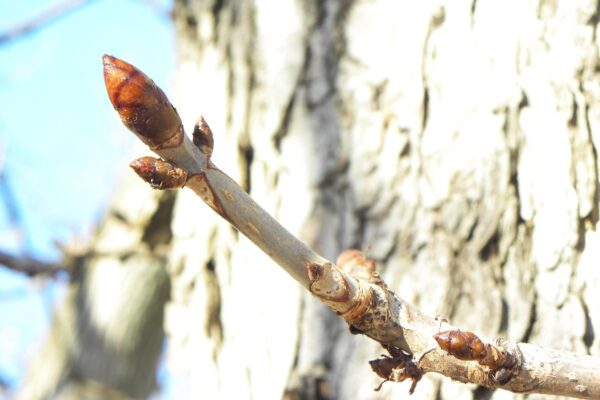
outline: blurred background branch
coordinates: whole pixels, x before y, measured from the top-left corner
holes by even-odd
[[[52,277],[56,276],[60,272],[70,273],[73,269],[61,263],[53,263],[40,260],[26,256],[15,256],[0,250],[0,265],[1,265],[13,271],[25,274],[29,276],[35,276],[42,275]]]
[[[113,393],[122,392],[133,398],[146,397],[168,383],[168,374],[160,362],[164,341],[161,317],[169,289],[163,262],[148,261],[147,248],[126,247],[121,251],[107,245],[113,235],[123,240],[123,230],[131,230],[137,211],[125,220],[107,211],[120,181],[132,141],[123,135],[108,103],[102,81],[99,54],[128,54],[141,64],[152,64],[156,78],[165,88],[174,65],[173,34],[170,18],[172,0],[0,0],[0,213],[0,374],[7,396],[30,400],[37,397],[56,398],[62,388],[82,399],[89,390],[109,391],[102,398],[115,397]],[[99,228],[107,219],[114,230],[92,251],[87,247],[97,236]],[[118,261],[133,263],[133,267],[115,267]],[[153,237],[154,224],[145,237]],[[100,314],[108,317],[101,322],[97,319]]]
[[[97,0],[67,0],[52,6],[44,10],[31,18],[20,23],[0,34],[0,45],[19,38],[31,33],[36,30],[43,28],[65,17],[83,7]]]

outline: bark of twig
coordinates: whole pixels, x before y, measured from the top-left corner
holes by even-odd
[[[391,291],[375,271],[373,262],[354,249],[341,254],[336,266],[313,251],[291,234],[248,196],[238,185],[211,162],[213,139],[210,129],[202,117],[196,126],[192,141],[185,135],[177,114],[160,89],[147,77],[134,67],[113,57],[104,56],[105,79],[110,99],[126,125],[164,161],[146,157],[131,164],[135,171],[155,188],[175,188],[185,185],[201,197],[211,208],[237,228],[280,265],[298,282],[349,323],[352,332],[364,334],[379,342],[389,351],[390,355],[370,363],[375,372],[384,379],[394,381],[412,380],[411,393],[424,373],[436,372],[456,380],[519,393],[540,393],[585,398],[600,398],[600,359],[546,349],[525,343],[487,342],[470,332],[462,331],[442,320],[424,315]],[[158,120],[157,115],[165,116],[163,120]]]
[[[0,251],[0,264],[9,269],[16,272],[23,273],[29,276],[45,275],[53,277],[54,276],[61,272],[69,273],[71,269],[63,264],[57,263],[51,263],[38,260],[30,257],[24,256],[21,257],[12,255],[2,251]]]

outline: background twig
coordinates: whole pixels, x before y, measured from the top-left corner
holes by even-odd
[[[44,27],[64,17],[82,7],[91,3],[96,0],[68,0],[61,3],[59,3],[43,11],[39,14],[19,24],[0,34],[0,45],[24,36],[31,33],[36,30]]]
[[[46,262],[25,256],[15,256],[0,250],[0,264],[9,269],[16,272],[23,273],[29,276],[44,275],[53,277],[62,272],[70,273],[70,268],[62,264]]]

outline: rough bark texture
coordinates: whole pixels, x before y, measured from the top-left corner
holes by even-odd
[[[153,192],[132,173],[127,179],[90,247],[90,251],[81,258],[63,303],[54,314],[49,337],[34,354],[24,382],[16,397],[25,400],[48,399],[144,399],[157,390],[156,371],[164,340],[164,306],[169,296],[169,281],[165,265],[172,235],[169,228],[175,197],[170,193]]]
[[[429,315],[444,315],[454,324],[487,337],[497,336],[600,356],[600,300],[600,235],[595,232],[599,207],[597,146],[600,142],[600,85],[597,28],[600,5],[599,1],[537,0],[490,1],[226,0],[176,0],[174,11],[181,57],[174,102],[189,129],[202,111],[215,134],[214,161],[285,226],[330,260],[347,247],[367,249],[391,289]],[[57,311],[50,338],[33,361],[21,398],[145,398],[153,389],[164,324],[169,340],[170,367],[190,373],[190,398],[327,399],[406,398],[410,383],[386,383],[379,393],[372,390],[380,382],[367,363],[383,352],[372,340],[351,334],[338,317],[313,298],[248,241],[187,190],[179,193],[173,210],[171,194],[153,194],[138,179],[126,185],[103,226],[63,307]],[[412,399],[507,399],[519,396],[475,387],[428,375],[420,382]]]
[[[173,99],[188,128],[202,111],[216,136],[213,159],[284,225],[329,259],[348,247],[365,248],[379,263],[384,280],[400,295],[430,315],[443,314],[454,324],[483,334],[598,355],[600,344],[593,327],[600,324],[598,252],[600,237],[594,230],[598,217],[598,167],[596,145],[600,140],[600,91],[597,29],[598,1],[457,1],[416,3],[392,1],[179,1],[174,10],[182,61],[178,76],[178,95]],[[171,365],[191,372],[192,398],[315,398],[385,398],[406,396],[409,384],[386,384],[378,395],[372,391],[378,382],[367,363],[382,351],[366,338],[350,335],[338,318],[309,296],[267,258],[187,191],[178,198],[173,221],[174,247],[168,264],[173,293],[166,315]],[[511,394],[486,390],[427,375],[413,395],[414,399],[511,398]]]

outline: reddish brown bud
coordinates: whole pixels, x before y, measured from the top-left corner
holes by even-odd
[[[174,189],[183,187],[187,180],[187,172],[163,160],[151,157],[142,157],[130,163],[130,167],[145,181],[151,185],[154,189]]]
[[[211,130],[202,115],[197,122],[194,128],[193,135],[193,142],[207,157],[211,157],[214,145],[213,135]]]
[[[380,377],[384,379],[389,379],[394,369],[404,367],[405,363],[401,358],[394,358],[383,355],[381,358],[374,360],[368,361],[373,371]]]
[[[472,360],[479,361],[484,359],[487,354],[487,345],[482,342],[476,335],[471,332],[458,330],[452,330],[448,331],[440,332],[434,335],[434,338],[440,347],[456,358],[469,361]]]
[[[502,385],[506,384],[517,372],[519,358],[505,348],[496,346],[482,341],[472,332],[457,330],[450,330],[435,334],[434,338],[442,349],[446,351],[451,355],[459,359],[469,361],[477,361],[480,365],[489,367],[491,371],[491,377],[498,383]]]
[[[402,354],[400,351],[396,352],[392,349],[388,348],[394,356],[390,357],[383,355],[380,359],[369,361],[370,366],[375,373],[385,380],[374,390],[378,392],[386,381],[401,382],[408,379],[413,380],[408,394],[413,394],[417,384],[423,376],[423,372],[419,366],[414,362],[411,356]]]
[[[124,124],[146,144],[152,148],[160,147],[179,133],[183,139],[182,124],[178,114],[161,89],[149,78],[137,68],[117,58],[105,54],[103,58],[105,83],[111,103],[120,116]]]

